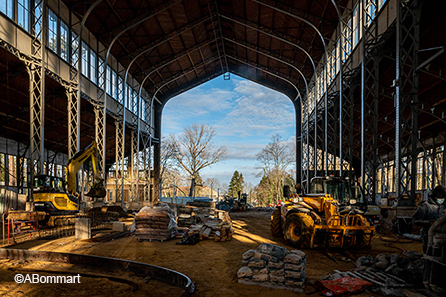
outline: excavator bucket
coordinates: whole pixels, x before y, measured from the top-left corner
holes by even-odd
[[[102,198],[106,196],[106,191],[102,183],[97,183],[92,186],[87,194],[85,194],[86,196],[94,198]]]

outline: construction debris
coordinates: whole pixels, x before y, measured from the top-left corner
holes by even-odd
[[[374,259],[372,256],[363,256],[357,259],[356,264],[356,272],[375,273],[385,273],[395,278],[402,279],[403,281],[416,286],[422,286],[423,273],[422,270],[423,263],[422,262],[422,255],[412,251],[407,251],[403,256],[396,254],[387,255],[381,254],[377,255]]]
[[[143,207],[135,216],[135,228],[136,226],[135,234],[138,240],[148,240],[163,241],[171,238],[175,236],[176,232],[177,226],[173,212],[167,205],[160,205],[153,207]]]
[[[334,269],[335,273],[323,278],[323,280],[335,281],[334,283],[328,282],[317,282],[314,286],[328,296],[338,295],[337,291],[341,292],[345,289],[349,292],[359,292],[369,286],[369,290],[382,295],[386,295],[403,296],[403,290],[409,288],[422,287],[422,265],[421,254],[409,251],[402,256],[398,254],[384,255],[386,254],[380,254],[375,257],[370,256],[362,256],[357,259],[356,264],[357,267],[351,271],[342,272]],[[358,283],[358,279],[368,282],[370,284],[362,283],[365,287],[357,287],[354,291],[350,291],[351,283]],[[341,285],[347,281],[347,285]],[[353,280],[346,278],[355,278]]]
[[[209,218],[215,218],[224,219],[225,213],[227,212],[211,208],[209,208],[196,206],[172,204],[168,204],[170,208],[174,211],[177,221],[178,227],[188,227],[194,225],[203,221]]]
[[[242,266],[237,273],[238,282],[248,285],[257,285],[280,289],[288,289],[302,293],[305,281],[305,277],[306,264],[305,253],[299,250],[288,251],[286,248],[271,244],[263,243],[255,250],[248,250],[243,256]]]
[[[214,235],[214,241],[219,242],[223,242],[227,241],[232,240],[233,234],[232,222],[220,222],[217,226],[216,231]]]
[[[315,287],[321,291],[325,296],[337,296],[347,294],[358,293],[363,291],[369,286],[373,284],[371,283],[355,277],[345,276],[346,277],[341,277],[334,280],[324,280],[315,282]]]
[[[223,220],[216,218],[208,218],[204,219],[201,223],[197,224],[185,229],[182,239],[183,240],[177,244],[196,244],[200,240],[209,239],[213,239],[217,242],[221,242],[228,241],[232,239],[233,233],[232,223],[230,218],[227,214]]]

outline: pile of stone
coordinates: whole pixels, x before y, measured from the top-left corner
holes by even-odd
[[[218,218],[223,220],[226,212],[222,211],[212,208],[206,208],[194,206],[173,204],[168,205],[173,209],[177,219],[177,223],[178,227],[189,227],[198,223],[200,223],[208,218]]]
[[[259,285],[272,288],[293,290],[297,292],[303,292],[305,280],[306,262],[305,253],[299,250],[294,250],[288,251],[286,248],[271,244],[263,243],[255,250],[250,250],[244,253],[243,257],[242,266],[237,273],[238,282],[248,285]]]
[[[177,225],[175,219],[174,213],[168,206],[164,205],[152,207],[143,207],[135,216],[135,235],[138,240],[163,241],[174,237],[177,231]]]
[[[229,216],[226,216],[223,220],[216,218],[211,218],[209,217],[204,219],[199,223],[191,226],[185,229],[184,234],[178,238],[182,238],[196,234],[200,235],[199,236],[199,240],[209,239],[213,239],[217,242],[223,242],[227,241],[232,240],[233,233],[232,222]]]

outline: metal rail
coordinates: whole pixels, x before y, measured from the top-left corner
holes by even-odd
[[[185,290],[184,295],[189,295],[193,293],[196,287],[189,277],[179,272],[165,268],[144,263],[121,259],[88,255],[42,251],[33,250],[11,249],[0,249],[0,259],[28,260],[65,263],[97,267],[104,269],[108,268],[121,270],[127,272],[131,272],[140,277],[147,277],[177,286],[182,288]]]

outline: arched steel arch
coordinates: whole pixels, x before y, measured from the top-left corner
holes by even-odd
[[[221,17],[229,20],[246,27],[256,31],[264,34],[275,39],[279,40],[292,46],[295,47],[303,52],[309,59],[312,65],[314,73],[314,76],[317,77],[317,73],[314,61],[310,54],[304,49],[300,46],[283,38],[274,35],[259,29],[251,26],[242,22],[240,22],[230,17],[225,16],[221,14]],[[315,124],[314,131],[314,147],[317,148],[317,104],[315,104],[314,115],[315,121],[314,126]],[[316,175],[317,167],[317,157],[316,148],[314,151],[314,167],[315,173]],[[315,87],[315,93],[316,99],[318,96],[317,87],[316,89]]]

